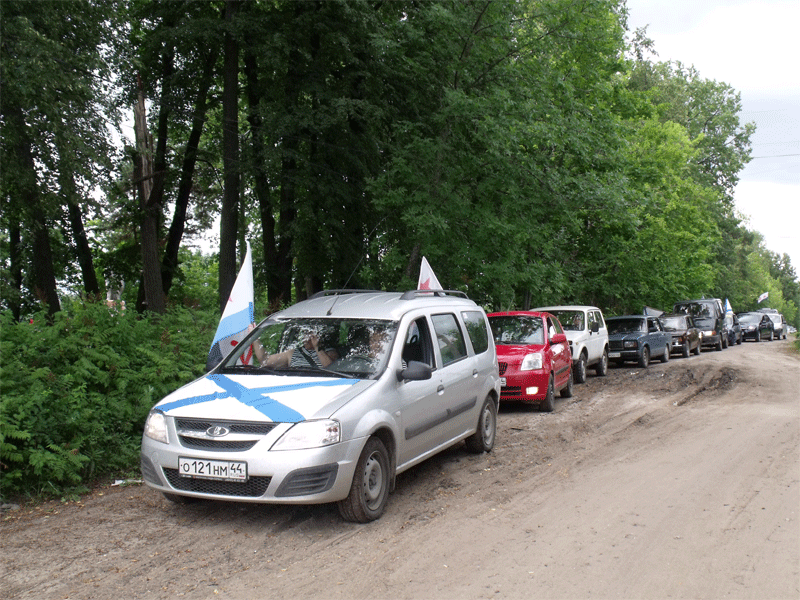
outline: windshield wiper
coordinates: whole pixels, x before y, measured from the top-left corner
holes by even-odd
[[[321,374],[330,375],[342,378],[357,379],[357,377],[341,372],[328,369],[324,367],[298,366],[289,366],[276,369],[271,369],[275,372],[285,373],[288,372],[297,372],[316,375]]]

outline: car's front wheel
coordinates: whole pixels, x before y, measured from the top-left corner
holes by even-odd
[[[541,409],[545,412],[552,412],[555,407],[555,398],[554,381],[553,376],[551,373],[548,384],[547,392],[546,396],[541,405]]]
[[[642,350],[642,352],[639,358],[638,363],[641,368],[648,368],[650,361],[650,354],[649,347],[645,346]]]
[[[586,381],[587,373],[587,358],[585,353],[581,353],[580,357],[574,366],[574,381],[578,383],[583,383]]]
[[[476,432],[465,440],[466,445],[469,451],[476,453],[490,452],[493,448],[496,436],[497,416],[497,408],[495,402],[491,397],[487,396],[484,402],[478,421]]]
[[[691,353],[690,348],[690,344],[687,340],[687,343],[683,346],[682,351],[682,356],[685,358],[689,358]]]
[[[345,520],[353,522],[364,523],[378,519],[383,513],[387,504],[390,484],[390,461],[388,452],[382,441],[375,437],[370,437],[366,443],[357,463],[349,495],[344,499],[338,502],[338,508],[341,515]]]

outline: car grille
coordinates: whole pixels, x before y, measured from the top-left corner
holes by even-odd
[[[247,497],[255,498],[263,496],[271,482],[271,477],[259,476],[250,477],[246,482],[223,481],[182,477],[179,474],[177,469],[163,468],[164,475],[172,487],[177,490],[224,496]]]
[[[517,386],[509,386],[501,388],[501,398],[514,398],[522,396],[522,391],[521,387]]]
[[[240,452],[249,450],[273,429],[278,423],[222,421],[176,418],[175,423],[181,446],[192,449],[219,452]],[[216,427],[223,427],[228,430],[230,434],[236,434],[240,439],[233,440],[210,436],[206,431]],[[241,439],[242,436],[246,436],[251,439]]]
[[[504,362],[500,362],[498,363],[499,367],[499,375],[502,376],[504,375],[507,369],[508,364]]]
[[[609,346],[610,350],[622,350],[623,348],[623,341],[621,340],[610,340],[609,342]]]

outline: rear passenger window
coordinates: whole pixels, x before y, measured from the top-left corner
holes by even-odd
[[[478,311],[463,311],[462,315],[470,341],[476,354],[480,354],[489,349],[489,337],[485,319],[482,313]]]
[[[431,316],[436,337],[440,350],[444,366],[466,356],[467,355],[464,337],[454,314],[440,314]]]

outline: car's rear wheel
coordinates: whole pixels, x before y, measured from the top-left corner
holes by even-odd
[[[650,354],[649,347],[645,346],[642,351],[638,363],[641,368],[648,368],[650,361]]]
[[[555,407],[555,400],[554,381],[552,373],[549,379],[546,397],[541,404],[541,410],[545,412],[552,412]]]
[[[349,495],[344,499],[338,502],[338,508],[341,515],[346,521],[364,523],[378,519],[383,513],[387,503],[390,484],[390,461],[388,452],[382,441],[375,437],[370,437],[367,441],[357,463]]]
[[[487,396],[482,407],[477,426],[476,432],[465,440],[466,446],[469,451],[476,453],[490,452],[493,448],[496,437],[497,415],[497,408],[495,402],[491,397]]]
[[[562,398],[571,398],[573,395],[573,377],[572,372],[570,372],[567,385],[559,391]]]
[[[606,376],[608,371],[608,365],[609,361],[608,354],[608,350],[604,349],[600,360],[595,367],[596,375],[601,376]]]
[[[583,383],[586,381],[587,371],[587,359],[586,354],[582,352],[578,360],[574,366],[574,381],[578,383]]]

